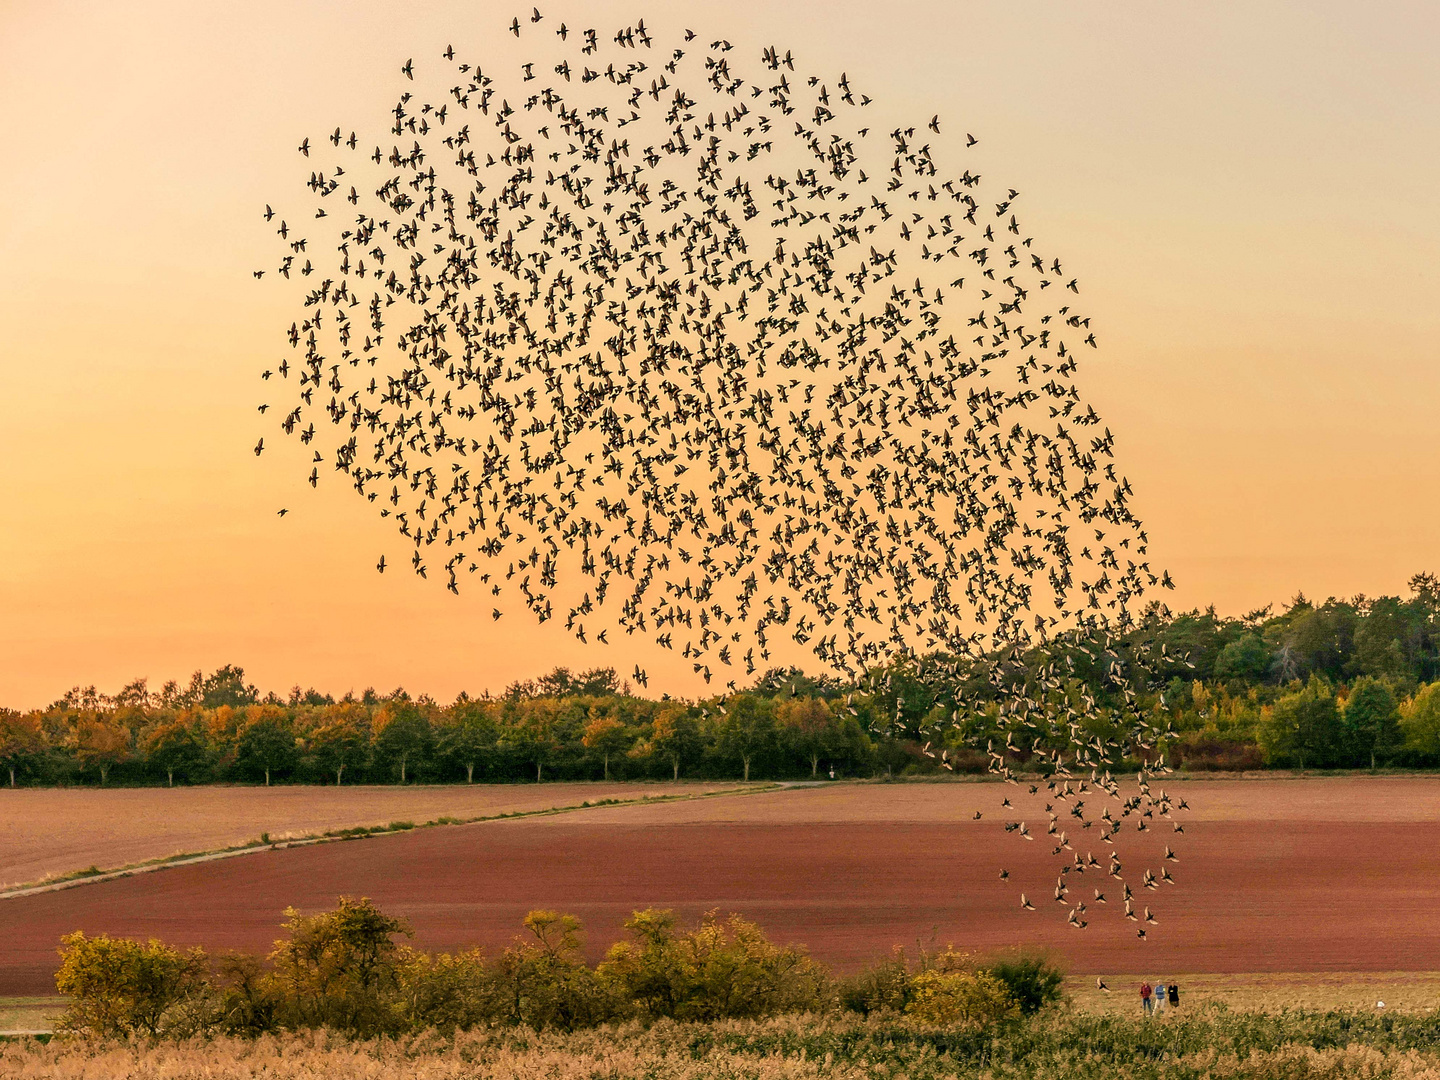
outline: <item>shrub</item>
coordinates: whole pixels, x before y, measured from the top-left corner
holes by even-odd
[[[565,1030],[602,1023],[619,1015],[622,1010],[596,972],[585,965],[581,952],[579,919],[546,909],[529,912],[523,922],[535,940],[521,942],[501,953],[490,979],[481,982],[482,996],[499,1003],[494,1019],[527,1025],[537,1029],[554,1028]],[[485,986],[485,982],[493,982],[493,991]]]
[[[925,1023],[950,1027],[987,1027],[1020,1013],[1019,1007],[1004,983],[987,972],[947,972],[928,970],[917,974],[910,980],[910,999],[905,1009],[906,1013]]]
[[[648,909],[635,912],[626,925],[636,940],[613,945],[598,973],[622,997],[645,1015],[704,1020],[757,1017],[819,1009],[834,999],[828,975],[799,947],[774,945],[757,925],[734,915],[723,921],[715,910],[706,914],[699,925],[689,932],[677,933],[675,916],[670,910]]]
[[[329,1026],[354,1035],[373,1035],[395,1030],[399,1023],[391,1006],[399,958],[394,936],[413,932],[405,921],[385,915],[367,898],[341,898],[335,910],[305,917],[291,907],[286,911],[289,939],[278,942],[271,956],[281,1019],[286,1026]]]
[[[856,974],[840,981],[838,988],[839,1003],[843,1008],[867,1016],[874,1012],[903,1011],[909,999],[911,975],[903,947],[896,946],[890,957],[862,970]]]
[[[62,962],[55,981],[58,991],[72,998],[59,1025],[60,1030],[102,1036],[122,1036],[138,1033],[152,1035],[158,1034],[167,1012],[187,999],[202,994],[206,984],[206,957],[199,948],[184,952],[153,939],[148,942],[111,938],[105,935],[89,937],[79,930],[62,938]]]
[[[213,1004],[215,1026],[231,1034],[255,1035],[276,1030],[278,1023],[278,1014],[281,1003],[276,985],[260,957],[234,952],[223,955],[216,964],[214,986],[217,996]]]
[[[982,970],[1002,983],[1023,1015],[1030,1016],[1048,1004],[1062,999],[1064,973],[1045,953],[1016,950],[991,961]]]
[[[427,954],[405,950],[398,971],[397,1010],[407,1030],[433,1028],[446,1033],[496,1022],[505,1018],[513,1000],[498,978],[496,970],[478,950],[455,954]]]

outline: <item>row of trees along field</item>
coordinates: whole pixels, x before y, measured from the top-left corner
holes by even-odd
[[[0,763],[11,784],[256,782],[383,783],[588,779],[769,778],[816,776],[832,768],[846,776],[934,772],[942,746],[957,769],[981,771],[988,742],[1003,743],[993,702],[999,691],[983,677],[933,656],[900,659],[856,686],[780,668],[766,672],[742,693],[696,702],[638,697],[607,667],[576,674],[561,668],[538,680],[510,685],[502,696],[460,697],[447,705],[403,691],[334,697],[297,687],[285,698],[259,692],[234,665],[152,692],[141,679],[110,696],[77,687],[44,710],[0,710]],[[1029,683],[1040,666],[1061,661],[1074,676],[1062,692],[1086,701],[1092,735],[1111,733],[1118,704],[1108,688],[1107,672],[1132,665],[1135,650],[1146,642],[1163,644],[1165,658],[1139,704],[1171,732],[1163,747],[1169,763],[1184,769],[1435,767],[1440,764],[1440,582],[1431,574],[1412,577],[1409,596],[1312,601],[1298,595],[1280,615],[1265,609],[1226,619],[1212,609],[1175,615],[1151,608],[1128,638],[1109,642],[1070,636],[1033,652],[1012,679]],[[1113,767],[1134,767],[1121,747]],[[1014,758],[1022,767],[1029,757],[1024,745]]]

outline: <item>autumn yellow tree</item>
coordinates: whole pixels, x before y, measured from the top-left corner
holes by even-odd
[[[45,750],[45,738],[40,716],[34,713],[23,714],[10,710],[0,709],[0,764],[8,770],[10,787],[16,787],[16,771],[40,755]]]
[[[79,764],[85,769],[96,768],[103,786],[112,767],[128,759],[131,748],[131,733],[129,729],[117,723],[108,715],[96,712],[85,712],[77,719],[72,730],[71,747]]]
[[[608,767],[610,756],[623,753],[633,741],[631,733],[625,724],[610,715],[594,716],[586,725],[582,741],[584,747],[602,758],[604,780],[610,780]]]

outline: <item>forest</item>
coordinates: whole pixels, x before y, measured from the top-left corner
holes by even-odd
[[[234,664],[153,690],[143,678],[111,694],[78,686],[42,710],[0,709],[0,778],[17,785],[257,783],[456,783],[615,779],[759,779],[922,775],[951,770],[984,772],[987,746],[1005,739],[998,724],[997,687],[974,666],[933,656],[902,658],[852,684],[778,667],[760,674],[742,693],[693,701],[640,696],[609,667],[574,673],[561,667],[537,679],[445,703],[401,689],[332,695],[295,687],[286,695],[260,692]],[[1016,679],[1062,659],[1073,674],[1065,692],[1084,697],[1093,735],[1113,729],[1118,708],[1107,674],[1131,664],[1140,647],[1164,647],[1136,702],[1163,731],[1164,762],[1183,771],[1414,768],[1440,767],[1440,579],[1417,573],[1406,595],[1312,601],[1299,594],[1279,614],[1268,608],[1223,618],[1213,608],[1175,614],[1151,607],[1125,639],[1057,638],[1025,657]],[[1142,761],[1120,747],[1111,763],[1116,770],[1136,768]],[[1016,766],[1025,766],[1033,746],[1013,751]]]

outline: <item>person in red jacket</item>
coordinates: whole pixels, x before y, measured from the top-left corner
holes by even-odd
[[[1140,996],[1144,1013],[1147,1017],[1152,1014],[1154,1003],[1152,995],[1153,991],[1151,984],[1147,981],[1142,981],[1140,988]]]

